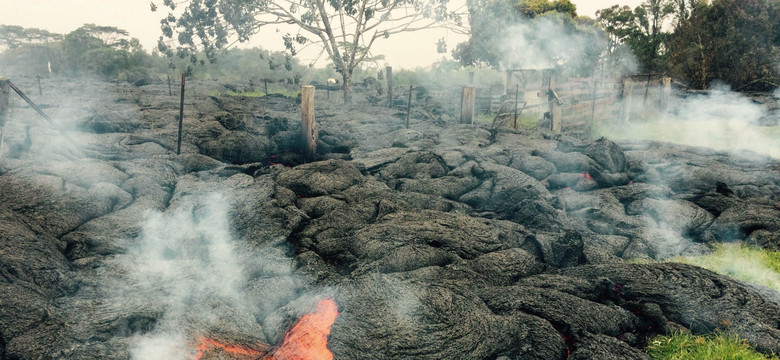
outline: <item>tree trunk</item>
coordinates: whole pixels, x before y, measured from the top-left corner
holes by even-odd
[[[343,81],[344,103],[347,104],[351,103],[352,95],[352,71],[345,71],[342,73]]]

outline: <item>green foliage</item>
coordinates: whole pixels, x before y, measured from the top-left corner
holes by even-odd
[[[667,57],[666,44],[671,34],[666,29],[666,25],[676,11],[672,0],[645,0],[641,5],[632,10],[626,6],[621,7],[617,5],[597,11],[597,19],[604,29],[611,34],[610,51],[617,49],[619,45],[626,45],[631,49],[636,58],[641,70],[645,72],[665,72],[668,62]]]
[[[35,28],[24,28],[20,26],[6,25],[0,25],[0,49],[16,49],[24,45],[39,44],[44,44],[50,42],[58,41],[62,39],[62,35]]]
[[[171,58],[175,55],[182,59],[187,58],[193,63],[205,63],[197,54],[204,54],[211,62],[218,56],[218,50],[227,47],[233,39],[243,43],[265,26],[277,24],[290,24],[298,26],[297,33],[281,34],[282,40],[291,54],[295,55],[300,47],[312,44],[321,47],[341,75],[344,86],[345,101],[350,98],[353,72],[362,63],[372,58],[370,51],[375,41],[399,33],[429,28],[439,21],[460,22],[459,15],[447,9],[448,0],[410,0],[398,1],[376,0],[316,0],[300,2],[290,2],[278,0],[257,1],[235,0],[186,0],[178,2],[165,0],[164,4],[173,11],[161,20],[163,35],[158,43],[158,49]],[[183,6],[179,14],[173,14],[178,6]],[[151,9],[156,10],[156,4]]]
[[[773,0],[713,0],[711,4],[704,0],[646,0],[638,7],[632,9],[615,5],[597,12],[598,20],[604,30],[610,34],[610,54],[614,54],[623,46],[630,48],[643,72],[669,72],[695,88],[706,89],[714,82],[725,82],[734,89],[746,91],[768,91],[780,86],[780,71],[775,63],[780,55],[780,2]]]
[[[780,360],[777,356],[766,356],[756,351],[744,340],[734,335],[722,333],[704,336],[694,335],[688,332],[682,332],[669,336],[658,336],[650,340],[646,351],[654,360],[708,360],[721,359],[744,360]]]
[[[713,81],[721,81],[731,85],[732,89],[762,91],[775,89],[780,82],[780,73],[776,64],[780,51],[780,2],[767,0],[714,0],[711,5],[699,5],[692,12],[690,19],[680,25],[669,45],[670,51],[670,64],[673,75],[683,79],[696,88],[707,89]]]
[[[175,69],[191,69],[190,73],[191,77],[217,79],[224,83],[247,82],[252,82],[257,86],[262,86],[266,80],[271,84],[279,83],[300,84],[304,73],[306,69],[288,54],[280,52],[271,52],[257,48],[250,49],[231,49],[220,52],[219,57],[210,62],[206,62],[202,64],[189,64],[187,59],[174,61]]]
[[[555,12],[565,14],[571,18],[577,17],[576,10],[576,6],[568,0],[521,0],[513,4],[516,11],[529,18],[533,18],[539,15],[551,12]]]
[[[32,29],[0,27],[0,32],[11,31],[18,36],[12,39],[14,46],[8,46],[0,55],[0,65],[11,74],[39,75],[49,73],[49,63],[51,63],[52,72],[59,75],[79,76],[84,75],[95,75],[108,80],[128,81],[139,84],[147,82],[156,75],[162,73],[164,66],[161,58],[144,52],[138,40],[130,37],[126,31],[115,27],[87,24],[63,36],[36,29]]]
[[[393,81],[396,86],[424,86],[432,88],[450,88],[459,87],[469,83],[470,79],[469,72],[475,72],[475,82],[482,86],[488,86],[503,87],[504,73],[488,68],[484,68],[462,67],[458,62],[451,60],[441,60],[426,68],[421,68],[413,70],[405,69],[393,72]]]

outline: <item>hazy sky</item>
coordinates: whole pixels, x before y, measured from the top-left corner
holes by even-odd
[[[150,12],[150,1],[160,5],[163,0],[0,0],[0,24],[39,28],[59,33],[68,33],[86,23],[93,23],[99,25],[115,26],[128,31],[132,37],[138,38],[147,50],[153,49],[160,34],[159,20],[166,14],[164,8],[155,13]],[[377,43],[373,46],[374,54],[385,55],[385,62],[394,66],[408,68],[428,65],[441,58],[443,54],[436,54],[435,40],[444,37],[447,41],[450,50],[465,37],[443,30],[431,30],[424,33],[418,33],[395,36]],[[643,0],[571,0],[577,5],[579,14],[594,17],[595,11],[616,4],[635,6]],[[281,38],[271,27],[257,35],[251,44],[272,50],[283,50]],[[317,54],[303,54],[301,61],[307,63]]]

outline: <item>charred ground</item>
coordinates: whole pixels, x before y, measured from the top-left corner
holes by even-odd
[[[391,110],[366,103],[347,108],[318,101],[319,161],[301,164],[299,108],[294,98],[207,97],[208,83],[186,104],[183,154],[176,157],[176,96],[170,98],[162,85],[135,87],[90,82],[76,84],[61,82],[56,96],[39,100],[85,149],[85,158],[20,105],[9,119],[0,171],[0,359],[65,358],[124,359],[134,356],[139,338],[151,337],[172,325],[167,315],[175,310],[165,286],[141,286],[124,262],[143,241],[150,210],[165,214],[183,210],[201,218],[203,197],[216,191],[225,195],[230,236],[234,237],[243,279],[235,291],[245,300],[240,307],[207,292],[189,295],[177,319],[182,335],[193,339],[203,334],[239,343],[278,344],[293,322],[320,297],[334,297],[341,313],[332,328],[328,345],[337,359],[646,359],[642,349],[648,336],[685,329],[701,333],[728,328],[763,352],[780,352],[780,295],[686,264],[629,264],[630,259],[664,259],[675,255],[707,253],[709,243],[740,240],[769,249],[780,248],[780,162],[752,153],[736,154],[655,142],[615,143],[605,139],[585,141],[538,131],[517,132],[454,124],[446,109],[417,108],[409,130]],[[176,259],[183,252],[171,247],[165,258]]]

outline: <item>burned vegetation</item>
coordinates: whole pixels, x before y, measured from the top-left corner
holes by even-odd
[[[678,255],[706,254],[713,243],[741,241],[772,250],[780,248],[780,162],[754,153],[732,153],[665,143],[583,140],[538,129],[517,131],[458,124],[442,109],[418,108],[408,129],[392,110],[367,103],[351,108],[317,99],[318,145],[315,161],[305,162],[302,155],[300,107],[294,98],[193,95],[186,104],[181,155],[176,156],[178,100],[161,83],[137,87],[84,81],[75,89],[63,81],[45,107],[84,149],[76,150],[20,104],[8,118],[0,168],[0,359],[70,358],[75,359],[175,358],[237,359],[489,359],[649,359],[643,350],[648,337],[686,329],[696,333],[730,330],[763,353],[780,352],[780,295],[688,264],[654,263]],[[28,142],[23,151],[9,151]]]

